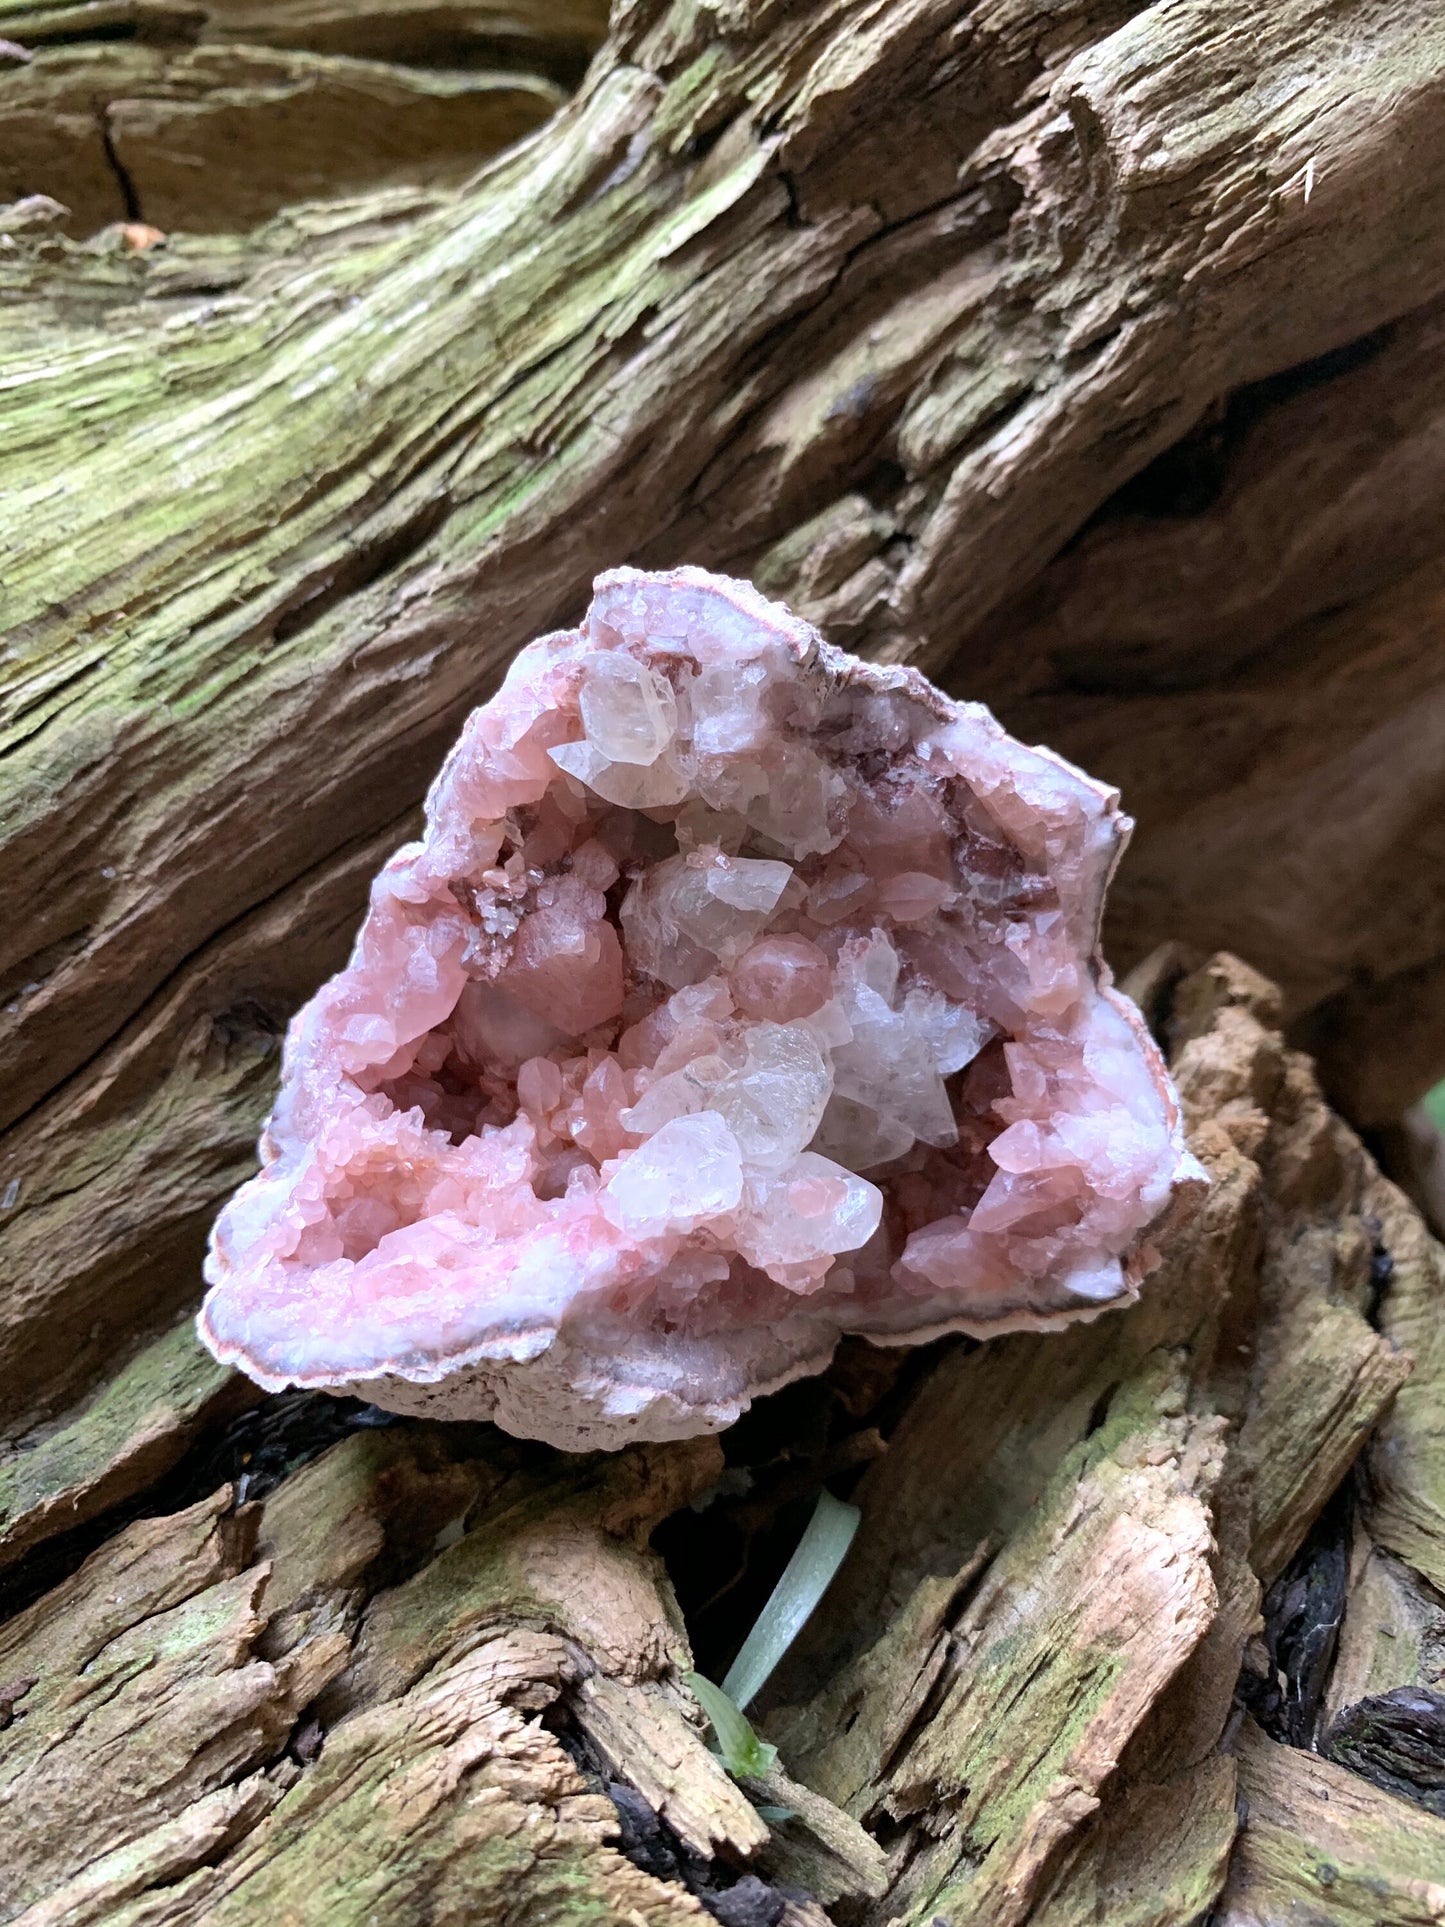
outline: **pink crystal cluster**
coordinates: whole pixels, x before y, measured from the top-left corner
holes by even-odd
[[[1141,1236],[1197,1173],[1164,1069],[1135,1009],[1112,989],[1095,947],[1104,886],[1129,828],[1113,794],[1048,752],[1017,745],[980,706],[952,704],[914,672],[852,660],[748,585],[685,569],[661,576],[620,569],[599,579],[584,626],[526,647],[493,700],[472,715],[429,796],[426,836],[385,865],[348,967],[319,991],[290,1027],[280,1099],[261,1141],[262,1171],[229,1202],[215,1229],[200,1331],[210,1347],[263,1383],[356,1391],[392,1409],[480,1417],[570,1448],[685,1435],[729,1424],[754,1396],[825,1364],[843,1331],[897,1344],[948,1332],[1046,1328],[1130,1299],[1153,1254]]]

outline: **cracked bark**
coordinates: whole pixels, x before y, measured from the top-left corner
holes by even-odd
[[[1270,1733],[1285,1600],[1316,1568],[1315,1520],[1342,1482],[1355,1495],[1336,1657],[1294,1712],[1316,1738],[1353,1705],[1438,1689],[1445,1650],[1439,1253],[1280,1040],[1312,1049],[1336,1104],[1371,1131],[1392,1125],[1445,1065],[1440,507],[1445,506],[1445,28],[1428,5],[1083,0],[1052,8],[845,0],[804,8],[627,0],[607,25],[592,0],[13,1],[0,7],[0,466],[0,1063],[0,1558],[19,1617],[0,1628],[0,1747],[34,1800],[8,1912],[27,1921],[244,1919],[282,1904],[360,1917],[367,1855],[395,1870],[394,1918],[421,1918],[428,1881],[468,1918],[699,1918],[686,1855],[827,1891],[836,1920],[1245,1921],[1386,1903],[1410,1921],[1440,1821]],[[1141,826],[1114,895],[1110,947],[1125,966],[1166,940],[1236,950],[1276,980],[1158,958],[1138,983],[1170,1034],[1215,1196],[1137,1313],[1064,1338],[949,1351],[893,1388],[850,1352],[818,1395],[856,1418],[802,1469],[867,1470],[860,1547],[768,1713],[789,1769],[838,1811],[791,1843],[710,1767],[677,1677],[684,1636],[645,1532],[706,1479],[686,1454],[642,1460],[631,1523],[574,1467],[467,1433],[356,1434],[239,1515],[212,1494],[254,1474],[216,1442],[264,1416],[187,1339],[206,1225],[249,1164],[286,1016],[344,955],[372,872],[402,839],[444,745],[523,640],[576,614],[598,567],[698,561],[750,574],[863,653],[915,661],[1121,786]],[[55,1644],[115,1577],[150,1559],[167,1604],[103,1633],[112,1700]],[[105,1789],[60,1835],[26,1763],[68,1676],[67,1785]],[[615,1851],[617,1748],[670,1828]],[[342,1887],[301,1891],[302,1844],[357,1829]],[[562,1602],[527,1561],[565,1526],[577,1555]],[[627,1637],[576,1615],[591,1588],[630,1601]],[[836,1856],[862,1821],[889,1857],[883,1898],[862,1851]],[[1009,1690],[1034,1764],[996,1744]],[[1241,1661],[1261,1732],[1228,1727]],[[107,1744],[140,1763],[130,1793],[104,1777]],[[1362,1870],[1325,1889],[1345,1827]],[[738,1607],[694,1601],[707,1646]],[[763,1546],[784,1502],[762,1497],[747,1528]],[[1320,1846],[1304,1870],[1279,1849],[1292,1828]],[[659,1535],[694,1560],[685,1508]],[[1236,1778],[1260,1819],[1236,1837]],[[216,1570],[193,1571],[204,1517]]]

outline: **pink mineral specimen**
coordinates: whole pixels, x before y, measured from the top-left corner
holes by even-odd
[[[1131,1300],[1154,1255],[1144,1236],[1180,1190],[1200,1183],[1163,1065],[1134,1007],[1114,991],[1096,948],[1103,891],[1129,828],[1112,793],[1049,752],[1021,747],[980,706],[950,702],[915,672],[853,660],[748,585],[688,569],[657,576],[624,569],[600,577],[584,626],[526,647],[495,697],[472,715],[430,793],[425,839],[400,850],[378,877],[352,959],[291,1024],[279,1099],[261,1141],[262,1171],[230,1201],[215,1228],[200,1332],[213,1351],[263,1384],[355,1392],[397,1411],[480,1418],[575,1449],[726,1427],[759,1394],[825,1366],[842,1332],[899,1345],[946,1333],[1049,1329]]]

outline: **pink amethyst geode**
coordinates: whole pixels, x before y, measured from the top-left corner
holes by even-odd
[[[262,1384],[355,1392],[395,1411],[478,1418],[576,1450],[724,1428],[758,1395],[826,1365],[842,1332],[896,1345],[947,1333],[1048,1329],[1131,1300],[1154,1255],[1143,1236],[1181,1188],[1201,1182],[1159,1054],[1096,952],[1103,891],[1130,828],[1115,795],[1049,752],[1019,746],[981,706],[950,702],[915,672],[853,660],[747,584],[688,569],[657,576],[624,569],[601,576],[584,625],[523,649],[495,698],[472,714],[430,793],[425,839],[400,849],[377,878],[351,961],[292,1022],[278,1103],[261,1139],[262,1171],[229,1202],[214,1229],[201,1337]]]

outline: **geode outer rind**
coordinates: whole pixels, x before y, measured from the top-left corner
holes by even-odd
[[[583,626],[522,650],[497,695],[470,718],[428,797],[426,834],[384,866],[351,959],[290,1025],[280,1095],[261,1140],[262,1171],[232,1198],[214,1229],[199,1331],[212,1350],[272,1390],[292,1385],[358,1393],[396,1411],[482,1419],[576,1450],[727,1426],[758,1395],[824,1366],[844,1331],[899,1345],[947,1333],[1051,1329],[1131,1300],[1154,1255],[1146,1233],[1201,1183],[1160,1056],[1133,1006],[1112,989],[1096,945],[1104,891],[1130,829],[1114,793],[1047,751],[1017,745],[980,705],[952,703],[914,671],[851,659],[747,584],[686,570],[604,574]]]

